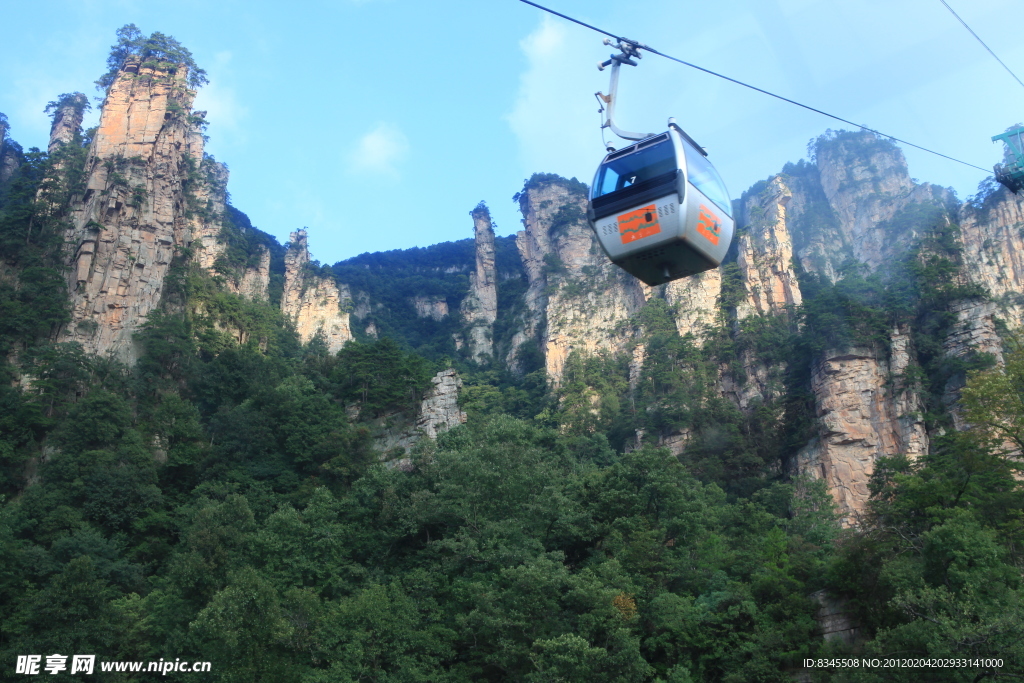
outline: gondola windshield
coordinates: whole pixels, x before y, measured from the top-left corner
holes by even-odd
[[[623,156],[611,159],[600,168],[594,187],[593,198],[620,191],[657,178],[668,173],[674,173],[677,167],[673,145],[665,134],[660,141],[633,152],[632,147],[622,151]]]
[[[689,182],[728,215],[732,214],[731,204],[725,184],[716,170],[702,154],[689,146],[684,144]]]

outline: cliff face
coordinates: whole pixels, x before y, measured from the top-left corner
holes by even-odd
[[[956,320],[943,343],[943,352],[946,357],[954,359],[964,359],[978,352],[990,354],[998,366],[1003,365],[1002,341],[997,330],[997,322],[1005,312],[1005,305],[999,300],[969,299],[952,303],[949,311],[955,315]],[[960,431],[968,426],[962,416],[959,403],[961,392],[965,384],[966,378],[964,373],[958,373],[947,380],[943,395],[943,405],[950,411],[954,427]],[[1011,320],[1010,329],[1019,329],[1019,322]]]
[[[799,255],[808,268],[835,280],[835,274],[847,259],[851,258],[875,269],[890,259],[902,255],[918,235],[910,222],[895,220],[909,205],[934,202],[948,204],[952,198],[948,191],[926,183],[918,184],[911,180],[904,155],[898,147],[867,132],[843,135],[831,140],[822,140],[817,144],[816,165],[818,181],[836,222],[827,226],[808,225],[803,234],[796,235],[797,241],[805,244]]]
[[[799,194],[793,192],[781,176],[771,179],[760,193],[747,199],[743,210],[748,219],[747,225],[736,239],[736,266],[738,291],[733,293],[733,307],[731,314],[734,325],[741,326],[743,321],[754,316],[788,316],[803,300],[794,266],[794,248],[788,208],[805,200]],[[719,393],[730,399],[742,410],[747,411],[755,405],[780,397],[784,390],[782,379],[786,367],[779,363],[770,365],[757,356],[753,349],[745,348],[739,352],[739,372],[730,367],[721,367],[719,373]]]
[[[846,524],[852,524],[864,509],[869,497],[868,482],[878,458],[902,453],[913,459],[928,453],[928,439],[921,414],[923,407],[918,394],[900,378],[912,361],[911,342],[906,330],[897,330],[892,333],[887,360],[879,360],[877,350],[866,348],[827,351],[812,367],[811,388],[814,396],[819,434],[797,456],[796,469],[813,477],[826,479]]]
[[[468,345],[471,358],[479,364],[493,357],[493,326],[497,318],[497,278],[495,256],[495,237],[489,213],[485,206],[479,206],[472,211],[474,230],[475,258],[475,268],[470,274],[470,291],[461,305],[463,320],[467,326],[466,341]]]
[[[59,147],[72,141],[76,133],[81,129],[83,118],[84,108],[88,103],[88,99],[83,93],[75,93],[69,100],[57,108],[52,122],[48,147],[48,153],[53,154]]]
[[[87,191],[72,206],[73,226],[65,237],[70,247],[68,284],[72,302],[72,320],[61,333],[62,340],[79,342],[89,352],[132,359],[131,339],[160,299],[167,272],[176,250],[190,246],[194,234],[212,227],[223,210],[226,169],[203,158],[203,137],[197,120],[189,114],[195,93],[187,88],[185,68],[170,73],[129,61],[117,75],[104,102],[99,126],[86,160]],[[58,136],[68,129],[63,124],[56,128]]]
[[[436,321],[442,320],[449,315],[449,309],[446,298],[434,296],[418,296],[413,298],[412,302],[418,316],[422,318],[430,318]]]
[[[737,261],[746,298],[737,305],[737,318],[742,319],[754,314],[779,313],[788,306],[799,306],[802,302],[802,296],[793,267],[793,241],[787,219],[787,205],[793,200],[793,193],[781,177],[774,177],[759,197],[750,199],[745,208],[750,220],[746,231],[737,238]]]
[[[408,469],[412,467],[411,460],[404,456],[407,451],[424,437],[432,439],[454,427],[464,423],[468,417],[458,405],[459,390],[462,386],[462,380],[454,370],[450,368],[439,372],[431,379],[431,387],[424,396],[416,415],[412,420],[404,421],[392,416],[382,418],[377,426],[381,429],[375,439],[375,447],[388,459],[386,463],[389,467]]]
[[[801,269],[835,283],[851,259],[876,270],[901,259],[918,240],[921,223],[911,219],[924,207],[951,207],[948,192],[910,179],[903,155],[895,146],[866,134],[842,134],[819,141],[816,158],[766,182],[743,203],[734,259],[728,266],[651,290],[608,262],[585,218],[586,192],[574,181],[538,175],[519,196],[525,227],[515,238],[527,284],[518,320],[504,321],[512,342],[503,361],[512,371],[523,371],[524,347],[535,341],[549,382],[557,389],[570,353],[630,353],[630,384],[636,387],[647,354],[636,316],[651,296],[663,297],[672,309],[677,332],[702,344],[724,323],[731,335],[800,306],[804,300],[797,274]],[[204,113],[190,111],[195,93],[187,88],[184,68],[161,70],[129,61],[111,85],[85,165],[86,191],[72,202],[67,261],[73,320],[59,333],[60,340],[80,342],[87,351],[132,360],[132,336],[160,301],[172,259],[190,253],[200,267],[223,276],[227,289],[250,299],[267,301],[272,253],[262,246],[250,252],[249,267],[223,272],[227,170],[203,154]],[[917,356],[909,329],[890,332],[888,343],[832,349],[807,360],[818,434],[792,460],[795,469],[826,480],[849,523],[865,508],[868,480],[879,457],[903,453],[915,458],[929,449],[917,387],[903,383]],[[1015,329],[1024,322],[1024,202],[1001,189],[980,204],[961,208],[962,277],[993,295],[955,302],[950,308],[957,321],[943,341],[942,353],[954,359],[982,351],[1001,359],[1000,320]],[[287,253],[281,308],[305,343],[321,335],[332,354],[353,338],[348,310],[354,308],[362,320],[380,305],[361,293],[355,303],[347,287],[311,268],[306,231],[293,232]],[[455,337],[475,363],[493,362],[499,311],[495,232],[485,207],[474,209],[474,262],[445,263],[444,273],[469,271],[469,289],[459,308],[465,331]],[[741,348],[708,382],[745,413],[781,396],[783,363],[768,364],[751,346]],[[441,373],[414,424],[385,440],[386,451],[464,420],[457,406],[458,377]],[[81,125],[81,106],[59,107],[51,131],[51,152],[74,139]],[[414,295],[408,300],[417,316],[440,321],[451,314],[447,297]],[[682,452],[695,432],[682,423],[657,437],[675,452]],[[0,143],[0,183],[14,172],[16,157],[8,144]],[[954,411],[963,377],[951,379],[945,395],[957,428],[965,426]],[[364,322],[367,336],[378,335],[373,319]]]
[[[229,279],[227,283],[229,290],[251,300],[267,301],[269,297],[269,290],[271,263],[271,253],[265,248],[261,248],[258,266],[245,269],[240,277],[236,279]]]
[[[965,274],[971,282],[983,286],[994,300],[999,315],[1011,328],[1019,328],[1024,320],[1024,248],[1024,197],[1014,195],[1001,187],[978,208],[966,203],[960,211],[961,242],[964,248]]]
[[[675,312],[675,323],[680,336],[692,335],[698,339],[702,339],[709,328],[715,325],[719,312],[719,301],[722,285],[722,273],[720,269],[713,269],[691,277],[672,281],[664,285],[662,289],[665,299]]]
[[[281,305],[282,311],[293,323],[302,342],[307,343],[321,333],[331,353],[337,352],[345,343],[353,338],[349,323],[349,312],[342,307],[348,306],[351,299],[347,288],[340,288],[333,278],[312,274],[308,268],[310,261],[306,230],[300,230],[290,234],[290,244],[285,256],[285,282]]]
[[[515,339],[510,361],[515,367],[517,347],[530,338],[538,339],[543,352],[548,379],[558,385],[567,356],[576,349],[592,354],[600,350],[618,352],[625,349],[633,335],[629,320],[645,303],[649,288],[611,264],[605,256],[585,218],[586,197],[582,191],[563,180],[537,183],[523,191],[520,201],[526,229],[517,234],[517,244],[528,279],[525,303],[529,312],[522,331]]]
[[[904,253],[916,236],[912,227],[884,225],[919,201],[935,204],[946,199],[942,193],[910,181],[901,153],[885,143],[870,147],[868,158],[850,162],[845,156],[863,152],[864,140],[834,142],[799,178],[774,177],[744,203],[745,229],[738,235],[728,305],[734,326],[753,316],[787,315],[803,303],[796,264],[834,281],[846,260],[856,257],[874,268]],[[520,197],[526,229],[516,237],[529,285],[524,301],[529,314],[517,336],[520,343],[532,337],[540,342],[548,378],[557,387],[566,358],[572,350],[621,352],[630,347],[637,330],[634,315],[651,295],[663,296],[673,310],[677,330],[702,342],[711,328],[722,323],[723,270],[714,270],[652,291],[610,266],[582,216],[584,197],[562,181],[529,186]],[[927,452],[928,440],[921,417],[923,405],[914,386],[904,386],[901,378],[916,358],[908,329],[893,330],[888,348],[836,349],[805,361],[812,364],[811,387],[820,432],[792,462],[795,469],[826,480],[849,523],[863,510],[868,498],[867,484],[879,457],[904,453],[914,458]],[[782,396],[784,366],[766,364],[751,347],[740,349],[738,364],[720,367],[717,390],[745,412]],[[693,433],[683,426],[658,438],[660,444],[682,453]],[[635,345],[630,370],[634,384],[644,360],[644,346]]]
[[[903,154],[894,146],[862,132],[819,141],[814,165],[796,166],[793,175],[776,176],[744,204],[746,231],[737,238],[737,265],[743,293],[734,310],[738,321],[755,314],[772,315],[804,301],[794,266],[833,282],[839,279],[842,266],[851,260],[863,263],[873,270],[902,258],[919,236],[916,221],[900,218],[924,207],[949,205],[950,197],[946,191],[910,180]],[[887,348],[835,348],[809,360],[818,434],[795,456],[794,470],[825,479],[847,523],[853,523],[868,501],[867,485],[878,458],[902,453],[914,458],[927,453],[928,439],[921,414],[925,408],[916,386],[905,386],[902,376],[917,361],[909,329],[892,330]],[[767,368],[749,349],[740,354],[747,385],[739,386],[723,371],[720,390],[744,410],[752,401],[778,395],[779,384],[770,381],[780,368]],[[965,312],[960,315],[971,349],[992,325],[981,324],[985,314]],[[948,343],[947,354],[967,353],[954,343]]]
[[[0,120],[0,185],[4,184],[9,181],[18,167],[18,160],[15,151],[7,137],[9,126],[2,120]]]
[[[205,200],[209,214],[217,218],[213,220],[202,220],[193,226],[193,236],[192,249],[195,261],[203,268],[224,278],[225,285],[229,291],[249,299],[266,301],[268,297],[271,255],[268,249],[262,245],[258,247],[258,263],[243,269],[230,269],[226,272],[222,272],[218,265],[225,255],[226,247],[222,235],[223,225],[220,219],[226,209],[224,192],[202,192],[199,201]],[[209,165],[208,175],[212,180],[210,186],[220,188],[226,188],[228,180],[227,169],[222,165]],[[205,120],[205,112],[199,111],[195,115],[198,119]]]

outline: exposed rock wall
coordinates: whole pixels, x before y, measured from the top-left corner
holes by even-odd
[[[893,220],[914,204],[950,205],[947,191],[911,180],[902,153],[895,147],[868,134],[857,134],[819,144],[814,168],[803,167],[799,178],[775,177],[743,206],[748,228],[737,240],[737,263],[745,295],[736,307],[736,318],[773,313],[803,302],[793,263],[835,282],[844,263],[852,259],[874,268],[902,256],[918,237],[913,221]],[[904,453],[914,458],[928,452],[928,440],[920,414],[924,409],[916,387],[905,385],[901,379],[915,357],[908,329],[893,330],[888,350],[859,349],[833,350],[813,361],[812,382],[820,433],[795,458],[796,469],[826,479],[847,523],[854,523],[868,500],[867,484],[878,457]],[[739,386],[723,367],[719,389],[742,408],[779,392],[776,369],[766,367],[747,350],[740,359],[748,381]],[[994,325],[989,316],[966,305],[960,314],[964,349],[993,343]],[[961,343],[951,339],[946,353],[957,354]],[[1004,222],[1012,224],[1013,210],[1003,207]]]
[[[764,402],[780,397],[784,390],[783,377],[785,370],[785,365],[768,365],[760,359],[752,349],[745,349],[738,354],[743,380],[738,379],[731,366],[725,365],[719,367],[718,389],[720,394],[729,399],[743,411],[747,411]],[[778,419],[782,419],[782,415],[778,414]]]
[[[220,220],[197,221],[194,229],[192,249],[197,263],[209,272],[222,276],[229,291],[252,300],[268,301],[270,275],[270,251],[265,247],[259,246],[259,263],[238,272],[220,272],[218,261],[224,255],[226,247],[221,237],[223,226]],[[218,193],[204,193],[202,199],[206,200],[209,214],[217,218],[223,215],[226,208],[226,194]],[[215,187],[226,187],[228,180],[228,170],[220,164],[211,168],[209,172]],[[204,120],[206,112],[199,111],[194,115]]]
[[[1024,216],[1024,197],[1015,195],[1001,187],[979,207],[965,204],[960,211],[961,240],[964,250],[965,273],[970,282],[983,286],[993,298],[1000,317],[1013,329],[1019,328],[1024,322]]]
[[[200,220],[193,226],[192,245],[196,260],[200,266],[212,273],[216,273],[216,262],[224,254],[225,246],[220,240],[220,236],[223,226],[219,220]],[[212,216],[221,216],[226,208],[226,194],[219,192],[205,192],[198,199],[206,202]],[[226,188],[229,177],[227,167],[219,164],[210,168],[207,173],[214,186]]]
[[[737,306],[737,318],[742,319],[754,314],[779,313],[788,306],[799,306],[802,302],[802,296],[793,267],[793,247],[792,238],[787,222],[787,207],[794,195],[781,177],[775,176],[759,196],[748,200],[746,212],[750,219],[746,232],[737,238],[737,260],[746,296]]]
[[[386,458],[391,456],[387,465],[406,469],[411,466],[411,461],[404,457],[394,458],[396,449],[402,449],[403,454],[417,442],[425,437],[433,439],[452,428],[465,423],[467,416],[458,405],[458,395],[463,383],[454,369],[450,368],[439,372],[431,380],[432,386],[424,396],[414,420],[404,421],[393,416],[384,418],[379,426],[382,430],[375,439],[375,446]]]
[[[1003,366],[1002,341],[998,333],[996,321],[1005,310],[998,301],[989,301],[980,299],[957,301],[949,309],[956,315],[956,321],[943,344],[943,353],[950,358],[963,358],[978,352],[991,354],[999,366]],[[962,372],[951,377],[944,388],[943,403],[950,412],[955,428],[959,430],[967,428],[968,424],[963,417],[959,403],[961,391],[965,385],[966,377]]]
[[[412,302],[418,316],[422,318],[430,318],[436,321],[442,320],[449,315],[449,308],[446,299],[442,297],[432,296],[418,296],[413,298]]]
[[[904,155],[898,147],[867,132],[862,132],[818,145],[816,159],[821,185],[832,209],[838,218],[838,238],[831,247],[825,247],[829,259],[828,270],[835,273],[849,255],[875,269],[889,259],[902,254],[918,235],[912,227],[888,223],[899,212],[914,203],[949,202],[950,196],[947,191],[927,183],[917,184],[911,179]]]
[[[439,372],[431,381],[433,386],[428,392],[421,403],[417,426],[428,438],[435,438],[440,434],[467,421],[467,415],[460,408],[458,404],[458,393],[462,386],[462,382],[455,370],[450,368]]]
[[[88,352],[114,355],[132,361],[131,338],[160,300],[167,272],[176,249],[188,246],[204,223],[218,221],[217,206],[223,207],[224,187],[217,179],[219,174],[227,175],[222,167],[204,159],[202,133],[190,113],[195,92],[186,87],[186,69],[180,66],[173,74],[129,61],[119,73],[107,93],[98,127],[85,166],[87,192],[72,205],[73,226],[65,237],[70,246],[68,283],[72,302],[72,322],[59,334],[64,341],[79,341]]]
[[[821,629],[825,641],[838,641],[848,646],[854,645],[860,637],[861,628],[846,599],[833,597],[824,590],[820,590],[809,596],[819,604],[815,617]]]
[[[704,338],[708,329],[716,324],[719,313],[719,301],[722,285],[722,270],[717,268],[690,277],[672,281],[664,285],[662,290],[667,303],[673,308],[676,327],[681,336],[692,335],[699,340]]]
[[[845,524],[854,524],[865,508],[869,497],[868,482],[879,457],[903,453],[914,459],[928,452],[928,439],[920,413],[923,407],[916,391],[900,379],[913,359],[909,336],[904,329],[892,332],[888,357],[880,361],[874,349],[860,348],[827,351],[812,367],[811,388],[814,395],[819,428],[819,435],[797,455],[797,469],[813,477],[825,479],[844,519]]]
[[[567,356],[575,349],[591,354],[604,349],[615,352],[624,350],[634,334],[628,320],[645,304],[649,288],[610,263],[605,256],[585,218],[586,196],[566,181],[557,180],[539,183],[524,190],[519,199],[526,229],[517,234],[516,242],[529,280],[525,303],[529,314],[521,332],[513,341],[510,363],[515,368],[518,346],[531,338],[537,339],[544,355],[547,378],[558,385]]]
[[[762,191],[748,198],[741,210],[747,218],[747,223],[736,239],[736,263],[741,291],[735,294],[734,321],[740,321],[755,316],[787,315],[789,310],[800,305],[803,299],[794,267],[794,248],[789,216],[790,205],[800,206],[805,200],[791,189],[782,176],[771,178]],[[743,371],[738,374],[732,366],[724,365],[719,368],[719,392],[745,411],[780,396],[784,389],[782,378],[785,371],[785,365],[769,366],[750,349],[740,351],[739,363]],[[677,315],[677,327],[681,333],[691,325],[683,307]],[[703,274],[709,281],[713,278],[720,293],[722,286],[722,270],[716,270],[714,276]],[[716,307],[704,313],[703,319],[710,322],[718,312]],[[712,303],[711,296],[703,297],[706,307]]]
[[[7,137],[8,128],[6,124],[0,122],[0,185],[7,183],[13,176],[19,165],[17,156],[15,151]]]
[[[340,288],[333,278],[313,274],[307,269],[310,261],[306,230],[300,230],[290,234],[290,242],[285,257],[285,280],[281,306],[283,312],[293,323],[302,342],[307,343],[321,333],[331,353],[338,351],[345,343],[353,338],[350,328],[350,313],[342,308],[347,306],[351,299],[347,288]]]
[[[235,293],[245,298],[256,301],[269,301],[269,292],[271,255],[268,249],[261,247],[259,264],[255,267],[247,268],[238,279],[229,279],[227,283],[228,288]]]
[[[466,336],[471,359],[480,364],[493,356],[493,326],[497,318],[497,279],[495,255],[495,237],[489,213],[485,206],[480,205],[472,211],[474,230],[475,258],[475,268],[470,274],[470,291],[461,304],[461,312],[464,322],[467,326]]]
[[[957,320],[943,344],[944,353],[951,357],[963,357],[972,352],[990,353],[995,357],[997,364],[1002,365],[1002,341],[997,332],[996,320],[1001,310],[996,302],[977,299],[957,302],[951,305],[950,309],[956,316]]]
[[[813,168],[803,167],[800,177],[776,176],[744,206],[746,229],[737,239],[736,261],[742,293],[735,309],[735,319],[777,314],[803,303],[795,265],[835,281],[843,265],[853,258],[874,269],[902,257],[919,236],[917,222],[900,218],[916,204],[950,207],[947,191],[911,180],[902,153],[887,142],[863,135],[833,139],[820,147]],[[556,385],[570,350],[625,350],[631,331],[630,319],[650,292],[630,277],[613,272],[576,209],[583,207],[584,198],[558,182],[527,189],[521,201],[526,228],[516,239],[530,286],[525,299],[529,314],[515,342],[538,339],[549,377]],[[906,384],[907,369],[917,361],[908,329],[891,332],[888,348],[833,350],[813,360],[812,383],[820,434],[794,458],[795,468],[826,480],[848,523],[864,511],[868,496],[867,484],[878,458],[903,453],[916,458],[929,450],[918,387]],[[996,317],[1019,325],[1018,293],[1024,292],[1024,263],[1017,252],[1024,253],[1022,204],[1005,195],[988,207],[985,226],[976,215],[964,217],[967,271],[997,296],[996,303],[965,302],[955,310],[960,322],[945,346],[949,355],[961,355],[977,350],[999,353]],[[723,283],[720,269],[666,285],[658,292],[674,308],[678,332],[701,338],[704,330],[720,321],[719,304]],[[744,410],[780,394],[782,367],[767,367],[752,349],[741,351],[742,383],[736,381],[729,366],[721,369],[718,390]],[[681,429],[659,439],[675,453],[683,449],[690,433]],[[644,351],[640,345],[631,365],[631,377],[638,374]]]
[[[67,102],[54,112],[47,152],[52,155],[59,147],[72,141],[76,133],[80,131],[83,119],[84,106],[88,105],[88,97],[81,93],[74,93],[71,100]]]

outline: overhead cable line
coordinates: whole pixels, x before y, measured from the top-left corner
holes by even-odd
[[[519,0],[522,2],[595,31],[614,38],[620,42],[629,43],[649,52],[750,89],[861,129],[923,151],[979,170],[987,174],[991,173],[989,170],[907,141],[883,133],[879,131],[774,93],[661,52],[642,43],[614,34],[545,7],[529,0]]]
[[[988,46],[970,27],[950,6],[945,0],[939,0],[953,15],[978,41],[1020,85],[1024,88],[1024,83],[1016,75]]]

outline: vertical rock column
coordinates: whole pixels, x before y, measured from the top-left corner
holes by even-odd
[[[225,253],[225,244],[221,241],[222,223],[220,219],[226,209],[226,194],[206,191],[206,188],[200,188],[199,202],[208,204],[209,208],[208,214],[217,220],[199,220],[195,226],[192,246],[196,261],[202,268],[225,278],[225,285],[229,291],[252,300],[266,301],[269,297],[270,265],[271,252],[265,247],[259,247],[259,262],[250,266],[239,272],[219,272],[218,261]],[[215,187],[226,187],[228,179],[227,168],[218,164],[209,169],[209,174]],[[197,129],[190,144],[202,146],[202,138]],[[197,121],[205,121],[206,111],[198,111],[193,115]]]
[[[476,260],[475,270],[470,273],[470,291],[461,306],[461,312],[467,328],[467,340],[471,358],[478,363],[484,363],[493,356],[493,326],[497,316],[497,279],[495,257],[495,237],[490,216],[486,206],[481,204],[472,211]]]
[[[922,406],[915,387],[905,385],[904,374],[912,358],[908,331],[894,330],[891,337],[888,361],[877,359],[873,349],[861,348],[829,351],[813,366],[811,380],[819,423],[819,436],[797,454],[797,469],[813,477],[825,479],[847,525],[855,524],[858,516],[864,512],[870,495],[868,484],[878,458],[902,453],[913,459],[927,453],[928,441],[921,416]]]
[[[793,240],[788,219],[789,207],[794,199],[793,192],[780,176],[770,180],[762,192],[748,200],[744,209],[749,221],[745,231],[737,237],[737,261],[742,295],[735,304],[736,319],[741,320],[755,316],[772,316],[786,314],[788,307],[799,306],[803,301],[793,263]],[[744,370],[740,378],[726,365],[721,367],[720,391],[743,410],[781,395],[783,365],[767,366],[752,349],[748,348],[740,351],[740,362]]]
[[[998,333],[996,321],[1001,312],[998,301],[991,301],[980,298],[954,302],[950,306],[950,311],[956,315],[956,321],[943,343],[944,355],[951,358],[963,358],[978,352],[991,354],[998,366],[1003,366],[1002,341]],[[944,388],[943,402],[951,414],[954,426],[957,430],[967,429],[969,425],[964,418],[959,404],[961,393],[966,381],[965,373],[959,372],[951,377]]]
[[[792,238],[787,222],[787,206],[792,199],[792,193],[781,177],[775,176],[759,196],[749,201],[745,209],[750,221],[747,232],[739,236],[737,261],[747,297],[737,305],[737,318],[742,319],[753,314],[780,313],[787,306],[801,305],[802,296],[792,264],[793,256]]]
[[[331,354],[337,351],[352,338],[349,322],[349,312],[341,309],[350,299],[347,289],[340,289],[333,278],[312,274],[308,267],[310,261],[306,230],[290,233],[290,241],[285,257],[285,280],[281,306],[285,315],[291,319],[302,342],[307,343],[319,334],[323,335]]]
[[[235,293],[250,300],[265,301],[269,300],[269,291],[271,256],[270,251],[261,246],[259,263],[255,267],[247,268],[238,280],[229,280],[227,284],[229,289]]]
[[[960,213],[960,239],[963,246],[964,272],[969,282],[983,286],[991,296],[999,315],[1012,330],[1024,325],[1024,309],[1020,296],[1024,288],[1024,197],[1013,194],[1001,187],[980,206],[964,205]],[[957,310],[963,322],[971,314]],[[978,315],[983,318],[987,313],[979,311]]]
[[[225,169],[203,158],[202,135],[189,111],[196,92],[187,88],[187,71],[184,66],[157,68],[130,61],[121,70],[108,90],[97,131],[85,165],[87,180],[85,195],[73,202],[73,226],[65,237],[69,247],[69,285],[72,307],[72,321],[61,333],[62,340],[80,342],[88,352],[116,355],[130,362],[134,359],[132,337],[161,299],[165,278],[176,249],[188,247],[203,221],[217,221],[217,206],[223,207]]]
[[[67,101],[54,112],[47,152],[51,155],[63,145],[72,141],[82,125],[84,108],[88,103],[87,96],[82,93],[74,93],[71,100]]]
[[[632,339],[632,328],[626,323],[645,303],[649,288],[608,261],[585,217],[586,195],[563,178],[529,185],[521,195],[520,204],[526,228],[517,234],[516,242],[528,277],[526,299],[528,318],[523,330],[513,341],[520,344],[532,337],[540,340],[548,379],[557,385],[560,381],[565,361],[574,349],[590,354],[600,350],[623,351]],[[515,354],[519,347],[514,346],[511,366],[515,367]]]
[[[680,336],[692,335],[699,341],[703,339],[707,330],[715,324],[718,315],[723,273],[719,267],[690,277],[674,280],[664,285],[664,295],[667,302],[675,310],[675,325]]]
[[[192,246],[196,261],[202,268],[215,273],[215,263],[225,250],[224,244],[218,240],[222,227],[221,221],[199,221],[194,230]],[[208,192],[197,198],[203,203],[211,203],[211,212],[216,215],[222,215],[226,208],[226,196],[219,193],[210,196]],[[219,165],[210,169],[209,174],[212,181],[218,186],[226,187],[228,180],[228,172],[225,166]],[[190,140],[191,144],[201,147],[203,142],[201,136],[196,140]],[[200,119],[205,120],[205,112],[197,112],[196,116]]]
[[[9,126],[0,120],[0,184],[4,184],[11,178],[18,167],[18,163],[16,154],[7,137]]]
[[[837,139],[820,143],[816,151],[816,162],[823,191],[838,220],[838,234],[830,236],[832,244],[818,244],[825,271],[836,274],[849,256],[866,264],[873,270],[889,259],[902,254],[917,236],[912,228],[887,223],[902,210],[914,203],[945,203],[951,199],[948,191],[927,183],[917,184],[910,176],[904,154],[895,144],[867,132],[842,134]]]

